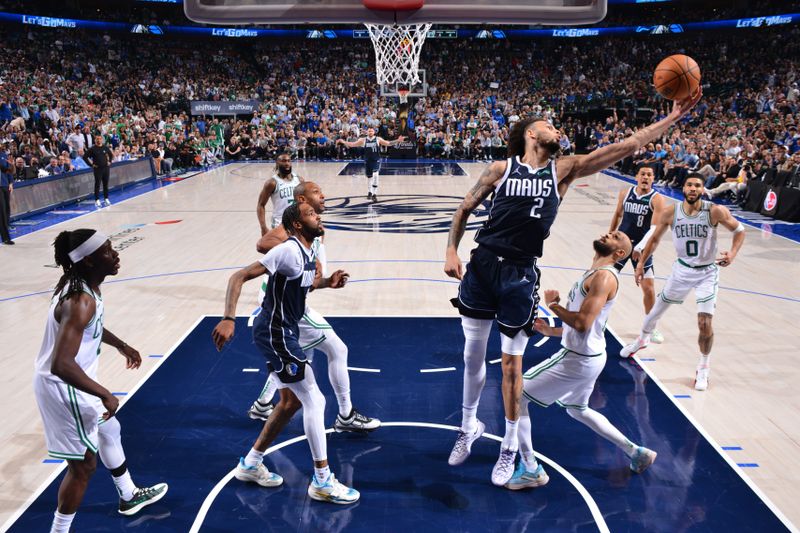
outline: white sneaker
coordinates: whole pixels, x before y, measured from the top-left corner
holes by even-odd
[[[107,198],[106,197],[104,201],[105,205],[106,206],[110,206],[112,205],[109,199]]]
[[[381,426],[381,421],[375,418],[371,418],[361,414],[353,407],[348,418],[344,418],[338,413],[334,424],[334,428],[337,433],[344,432],[366,433],[374,430]]]
[[[654,343],[655,344],[660,344],[664,342],[664,338],[663,334],[659,331],[658,330],[654,330],[651,334],[650,338],[650,342]]]
[[[628,358],[632,356],[640,350],[645,348],[649,345],[650,339],[649,335],[644,336],[640,335],[633,343],[629,344],[622,348],[619,355],[623,358]]]
[[[237,480],[248,482],[253,482],[265,487],[275,487],[280,486],[283,482],[283,478],[277,474],[269,471],[263,463],[260,463],[256,466],[246,466],[244,462],[244,458],[240,458],[239,464],[234,475]]]
[[[492,471],[491,480],[494,485],[499,486],[505,486],[511,479],[514,473],[515,467],[515,462],[517,451],[502,448],[499,457]]]
[[[485,424],[478,420],[475,432],[469,435],[459,429],[457,438],[448,460],[448,464],[451,466],[456,466],[464,463],[471,453],[471,447],[476,440],[481,437],[485,429]]]
[[[708,386],[710,367],[703,367],[696,370],[696,377],[694,386],[695,390],[702,391],[707,390]]]
[[[97,208],[101,208],[102,206],[101,202],[99,199],[95,201],[95,205]]]
[[[641,474],[645,470],[655,461],[657,454],[655,451],[642,447],[638,447],[631,458],[630,468],[633,472]]]
[[[251,419],[258,420],[267,421],[269,417],[272,413],[274,409],[275,405],[271,402],[263,403],[257,399],[253,404],[249,410],[248,415]]]
[[[357,490],[348,487],[339,482],[331,472],[326,482],[321,484],[317,481],[315,474],[312,476],[312,480],[308,488],[308,495],[314,500],[340,504],[351,504],[356,502],[360,498],[360,494]]]

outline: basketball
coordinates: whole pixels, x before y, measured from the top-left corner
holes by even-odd
[[[691,57],[681,54],[676,54],[666,58],[659,63],[654,73],[653,82],[657,92],[664,97],[671,100],[682,100],[695,92],[699,87],[701,76],[699,66]]]

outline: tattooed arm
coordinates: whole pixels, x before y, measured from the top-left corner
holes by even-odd
[[[461,279],[463,274],[463,267],[457,249],[466,229],[468,217],[477,206],[488,197],[502,177],[506,170],[507,161],[499,161],[488,166],[478,181],[469,191],[454,215],[450,227],[446,252],[445,273],[450,277]]]

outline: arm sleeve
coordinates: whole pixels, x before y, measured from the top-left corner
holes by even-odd
[[[656,226],[651,224],[651,227],[638,244],[634,247],[634,251],[642,252],[655,231]]]
[[[270,274],[276,273],[284,275],[291,279],[295,279],[303,274],[303,259],[299,248],[296,242],[285,242],[269,250],[260,261]]]

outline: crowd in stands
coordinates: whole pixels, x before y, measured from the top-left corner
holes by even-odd
[[[398,136],[397,99],[380,97],[375,83],[372,45],[367,41],[172,40],[143,35],[89,33],[73,30],[8,27],[0,44],[0,140],[15,165],[17,180],[57,174],[86,166],[82,154],[99,134],[112,146],[115,162],[151,155],[160,173],[227,160],[272,158],[283,150],[305,159],[348,158],[358,154],[335,143],[337,139],[354,140],[372,126],[387,140]],[[799,29],[788,27],[696,34],[579,39],[512,41],[430,39],[420,61],[428,71],[429,97],[412,100],[409,126],[420,157],[495,159],[504,157],[509,128],[522,117],[539,114],[552,120],[564,133],[566,151],[584,152],[619,140],[668,112],[669,103],[654,93],[651,83],[652,69],[664,56],[685,51],[694,57],[703,69],[704,98],[688,117],[661,140],[622,164],[622,171],[630,171],[637,162],[655,162],[661,182],[679,187],[687,172],[697,170],[708,176],[710,187],[758,176],[764,169],[789,167],[797,175],[800,118]],[[187,109],[190,100],[252,100],[262,101],[257,114],[235,118],[191,116]],[[764,53],[763,43],[780,42],[781,54]]]

